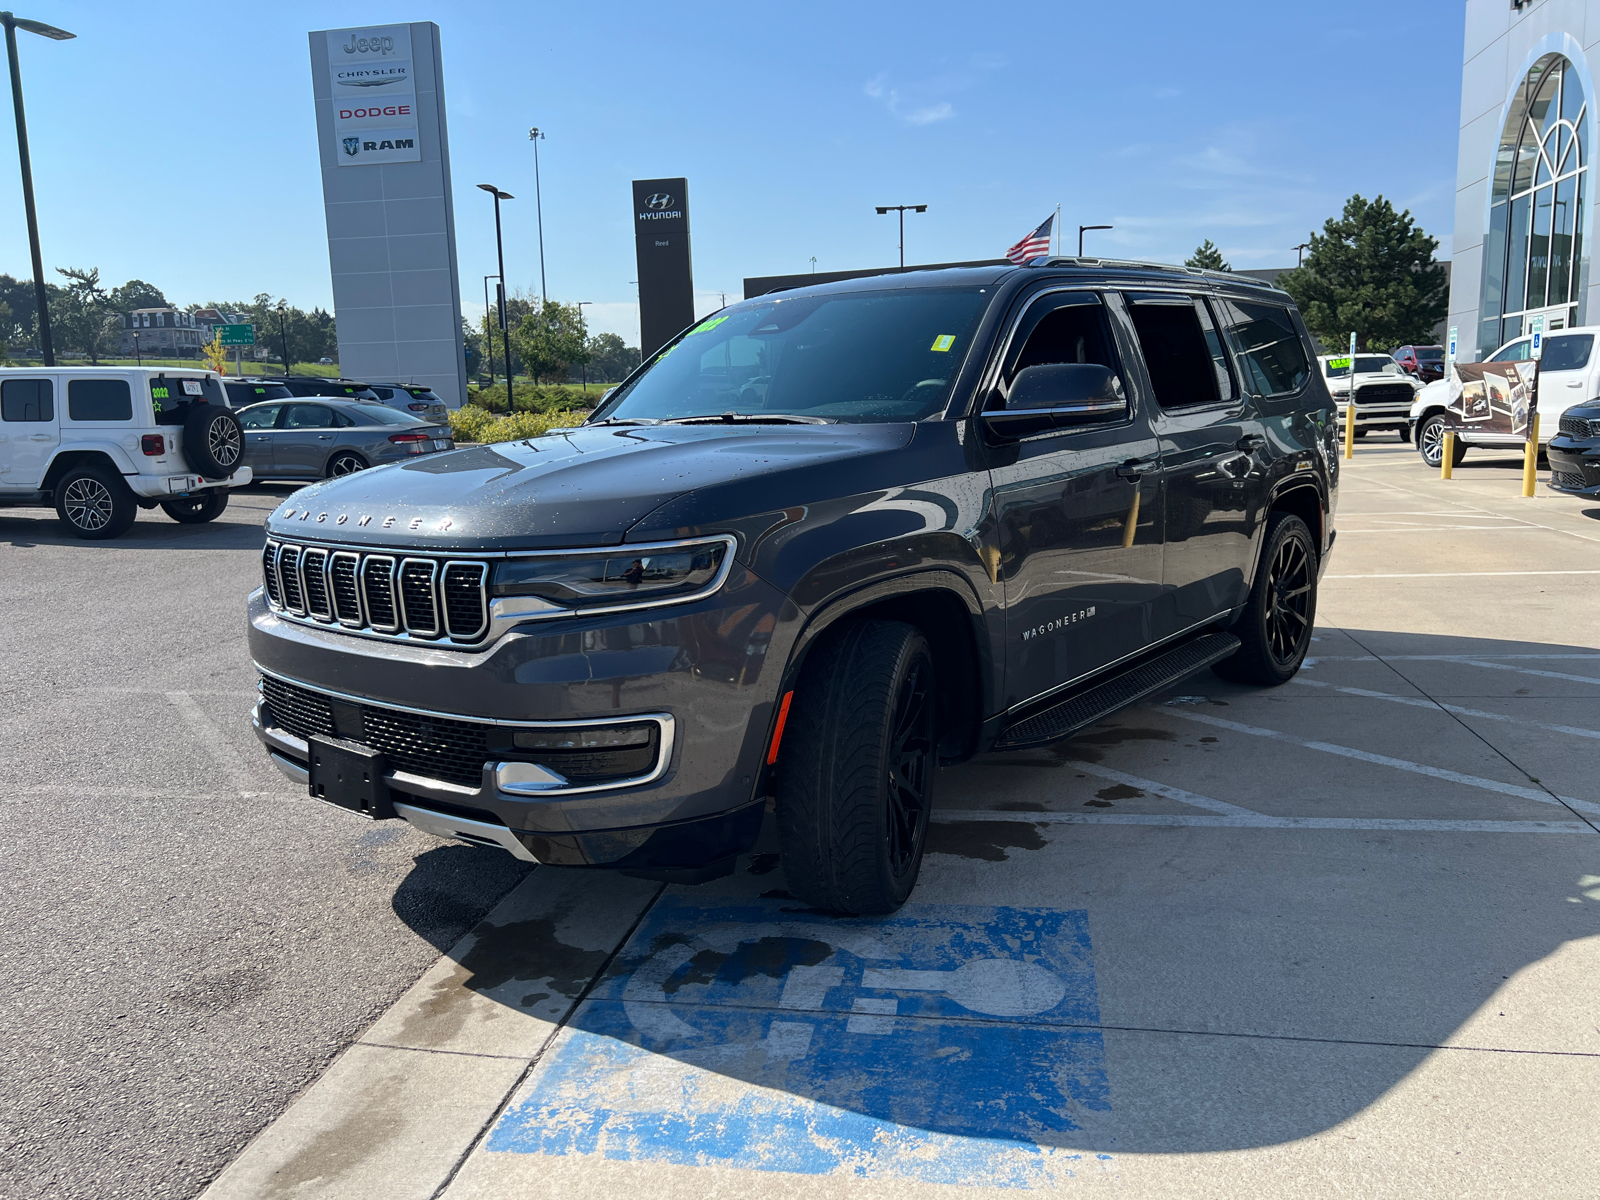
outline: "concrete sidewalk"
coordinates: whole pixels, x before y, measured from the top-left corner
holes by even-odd
[[[215,1182],[208,1197],[897,1196],[1114,1188],[1131,1195],[1591,1196],[1600,1191],[1600,1012],[1600,789],[1592,779],[1600,724],[1600,511],[1562,497],[1519,498],[1515,466],[1471,458],[1447,484],[1424,470],[1411,449],[1372,444],[1348,468],[1313,660],[1297,682],[1271,691],[1237,688],[1207,674],[1060,747],[978,760],[943,774],[925,870],[912,904],[890,918],[846,921],[815,915],[789,898],[770,836],[731,879],[693,889],[541,868],[421,980]]]

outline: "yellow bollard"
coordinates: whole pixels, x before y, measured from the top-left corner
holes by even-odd
[[[1130,508],[1126,518],[1122,543],[1122,549],[1130,548],[1134,545],[1140,508],[1139,480],[1134,480],[1135,489]]]
[[[1539,418],[1536,410],[1531,418],[1524,462],[1522,497],[1535,497],[1537,477],[1538,439]]]
[[[1441,461],[1441,479],[1446,480],[1452,478],[1455,441],[1455,431],[1446,431],[1443,436],[1443,451]]]
[[[1344,458],[1349,459],[1353,458],[1354,438],[1355,404],[1352,396],[1346,404],[1346,418],[1344,434]]]

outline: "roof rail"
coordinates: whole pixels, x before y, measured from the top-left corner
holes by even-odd
[[[1142,260],[1126,260],[1092,257],[1041,257],[1030,260],[1026,265],[1030,267],[1062,266],[1132,268],[1177,273],[1277,291],[1276,285],[1242,274],[1161,262]]]

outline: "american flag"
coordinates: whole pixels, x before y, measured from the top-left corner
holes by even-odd
[[[1022,265],[1032,258],[1049,253],[1054,213],[1043,222],[1043,223],[1006,251],[1005,256],[1014,263]]]

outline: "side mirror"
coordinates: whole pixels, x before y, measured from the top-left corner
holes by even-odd
[[[1020,437],[1035,432],[1113,420],[1126,414],[1127,404],[1119,378],[1102,364],[1043,364],[1025,368],[1015,376],[1003,397],[1004,407],[985,411],[982,415],[987,429],[1001,437]]]

